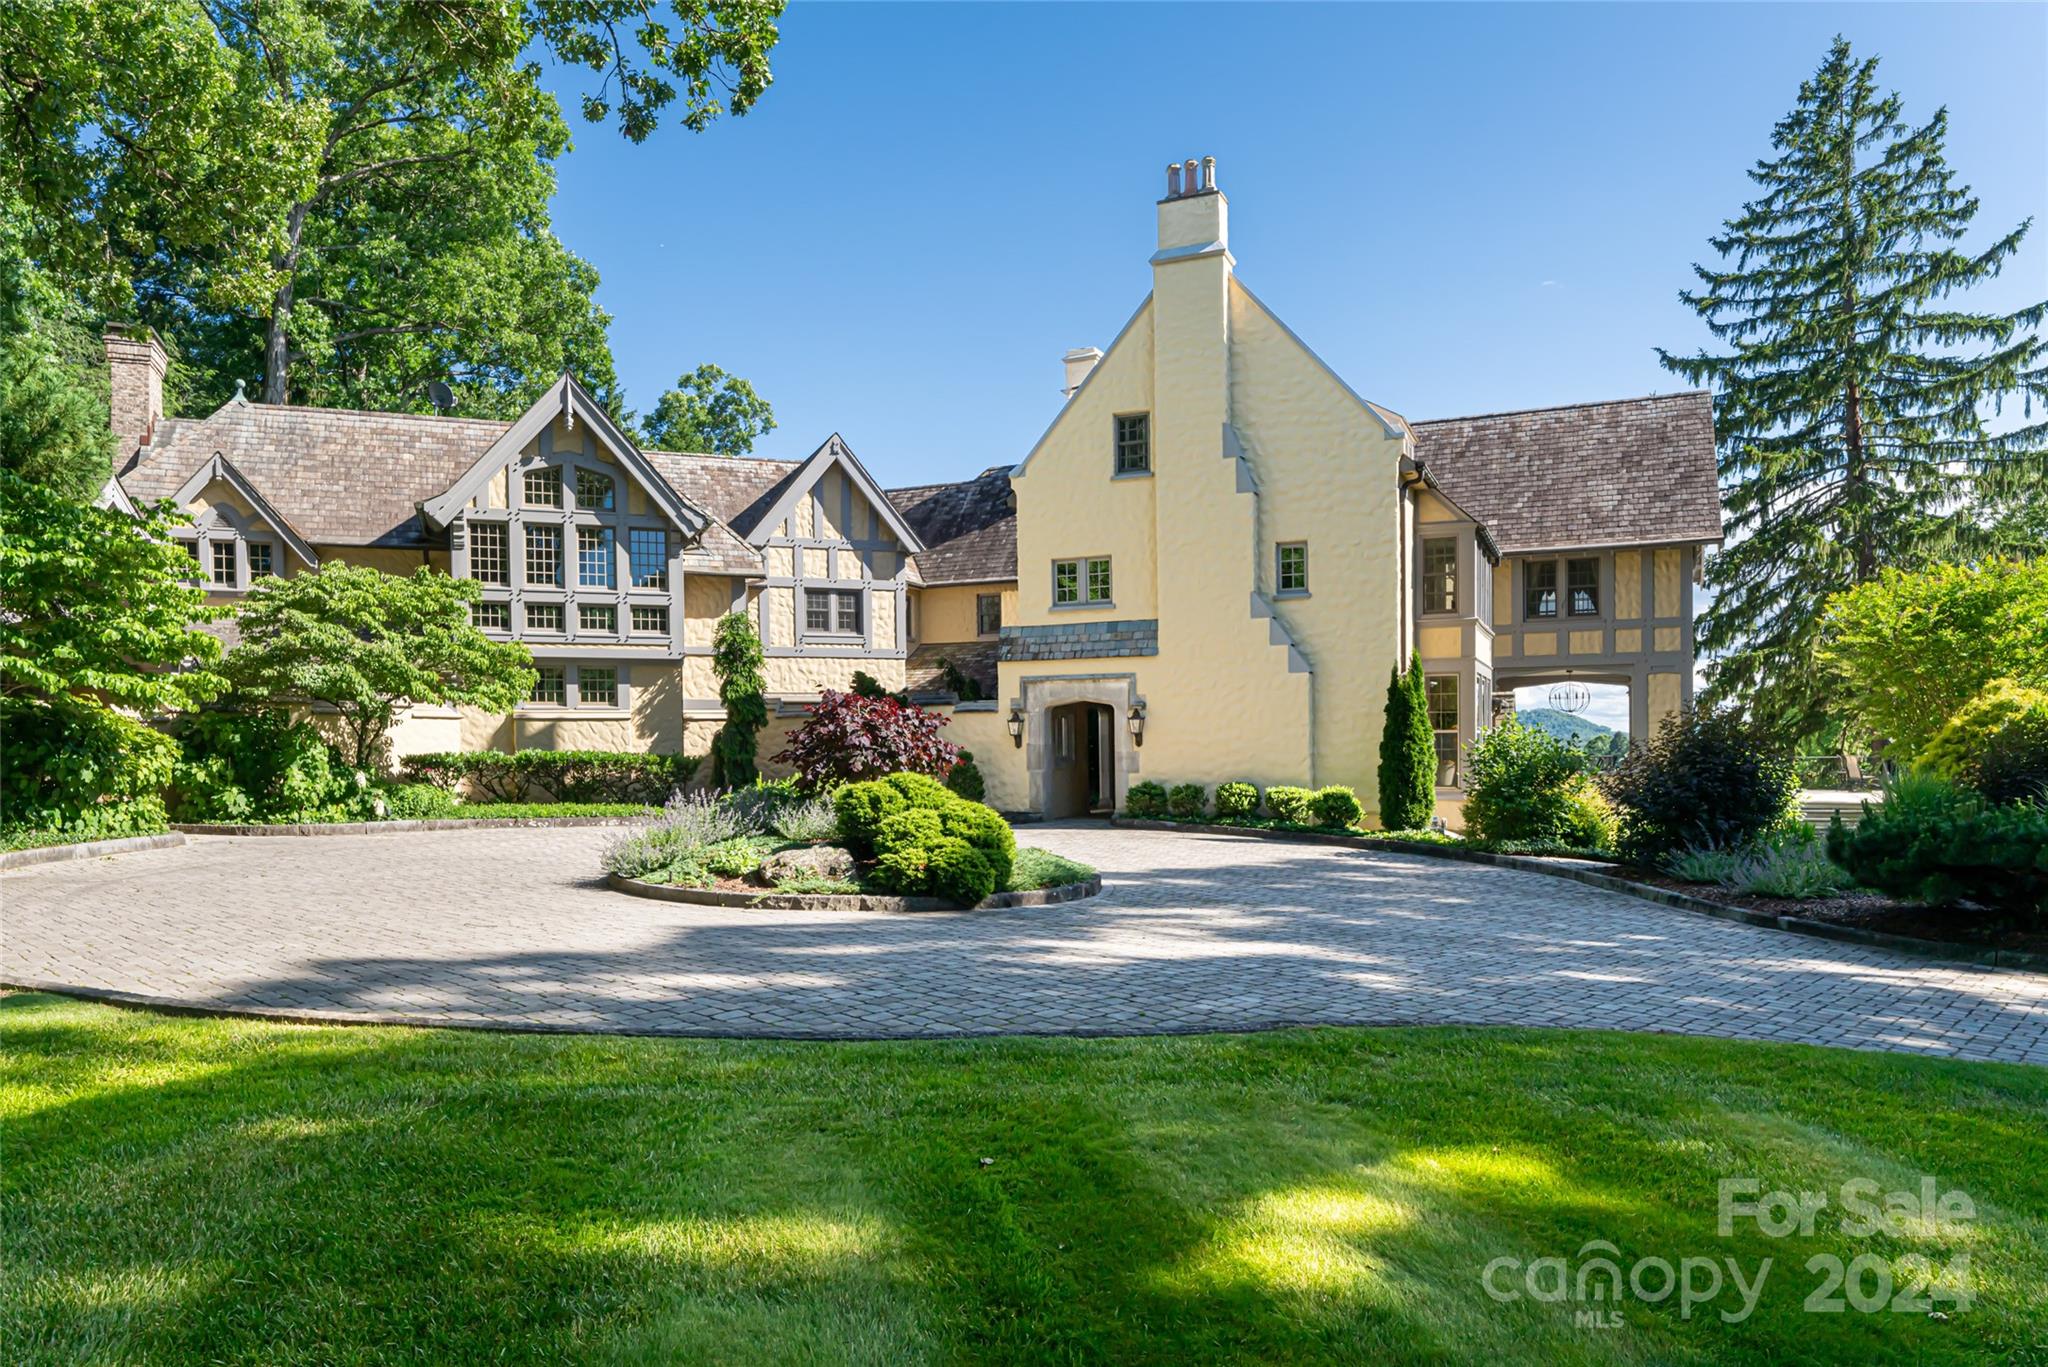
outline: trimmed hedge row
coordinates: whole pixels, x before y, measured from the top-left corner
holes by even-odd
[[[1359,826],[1365,812],[1353,789],[1336,784],[1317,790],[1276,784],[1265,792],[1264,803],[1275,820],[1294,825],[1346,828]],[[1182,820],[1200,820],[1208,810],[1208,794],[1202,785],[1187,783],[1168,789],[1156,782],[1144,781],[1131,785],[1126,793],[1125,814],[1133,818],[1152,819],[1170,816]],[[1251,820],[1261,805],[1258,787],[1244,780],[1221,783],[1215,791],[1215,815],[1220,821]]]
[[[403,760],[402,769],[408,782],[431,784],[452,794],[466,785],[477,798],[499,802],[546,801],[574,803],[602,802],[660,804],[694,775],[701,757],[630,752],[527,750],[514,753],[493,751],[415,755]]]

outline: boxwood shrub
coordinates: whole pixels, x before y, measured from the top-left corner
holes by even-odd
[[[1220,820],[1240,820],[1252,818],[1257,812],[1260,801],[1260,792],[1256,785],[1247,781],[1230,781],[1217,786],[1214,796],[1215,813]]]
[[[1173,817],[1192,820],[1204,816],[1207,805],[1207,793],[1203,785],[1194,783],[1184,783],[1173,786],[1168,793],[1168,810]]]
[[[1363,816],[1363,807],[1354,790],[1343,785],[1330,785],[1316,792],[1310,805],[1315,824],[1328,827],[1349,829],[1358,825]]]
[[[929,776],[901,772],[881,779],[843,785],[833,797],[842,839],[858,852],[875,856],[870,880],[884,890],[904,895],[932,895],[973,906],[1009,881],[1016,852],[1014,834],[999,814],[982,804],[958,796]]]
[[[1140,819],[1155,819],[1168,815],[1168,791],[1159,783],[1148,780],[1130,785],[1126,793],[1125,812],[1127,816]]]
[[[1313,791],[1296,786],[1276,785],[1267,789],[1265,796],[1266,805],[1276,820],[1292,824],[1312,824],[1314,820],[1312,806],[1315,796]]]

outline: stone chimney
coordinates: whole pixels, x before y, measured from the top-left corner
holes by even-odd
[[[1206,250],[1227,251],[1227,202],[1217,187],[1213,156],[1167,165],[1167,195],[1158,202],[1159,251],[1162,256],[1196,254]]]
[[[164,411],[163,383],[167,367],[167,354],[153,330],[145,325],[109,323],[104,331],[104,341],[111,382],[110,426],[118,438],[117,463],[141,446],[149,445]]]
[[[1065,370],[1065,384],[1062,391],[1063,395],[1069,397],[1078,390],[1104,354],[1100,349],[1090,346],[1070,350],[1062,357]]]

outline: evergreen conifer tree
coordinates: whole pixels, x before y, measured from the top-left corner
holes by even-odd
[[[1391,671],[1380,749],[1378,776],[1381,827],[1390,830],[1413,830],[1427,826],[1434,812],[1436,759],[1434,734],[1429,725],[1425,687],[1419,656],[1414,656],[1409,672]]]
[[[1983,506],[2048,497],[2048,421],[2035,421],[2032,399],[2048,397],[2048,345],[2035,333],[2048,301],[2007,314],[1966,311],[1947,298],[1995,275],[2020,246],[2030,219],[1977,251],[1957,248],[1980,205],[1945,162],[1946,109],[1916,128],[1904,121],[1902,99],[1877,87],[1875,57],[1858,61],[1839,39],[1773,134],[1774,153],[1749,173],[1762,192],[1711,241],[1723,264],[1694,267],[1701,287],[1681,294],[1728,350],[1660,358],[1689,382],[1713,386],[1729,544],[1708,567],[1712,601],[1700,621],[1701,647],[1712,658],[1706,702],[1738,700],[1768,732],[1791,744],[1823,733],[1834,714],[1834,683],[1816,658],[1822,605],[1831,594],[1874,578],[1880,569],[1982,553],[1995,542]],[[2025,420],[1994,431],[1985,411],[2022,397]]]

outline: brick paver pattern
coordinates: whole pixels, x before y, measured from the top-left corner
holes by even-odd
[[[0,980],[331,1018],[721,1036],[930,1037],[1004,1033],[1133,1033],[1241,1029],[1293,1023],[1455,1023],[1608,1028],[1803,1042],[2048,1064],[2048,976],[1935,962],[1703,917],[1533,874],[1407,856],[1223,836],[1132,831],[1076,824],[1024,828],[1025,840],[1095,865],[1106,875],[1103,896],[1054,907],[911,915],[701,908],[636,898],[605,889],[597,873],[605,829],[528,829],[299,838],[195,838],[187,847],[25,869],[0,878]]]

